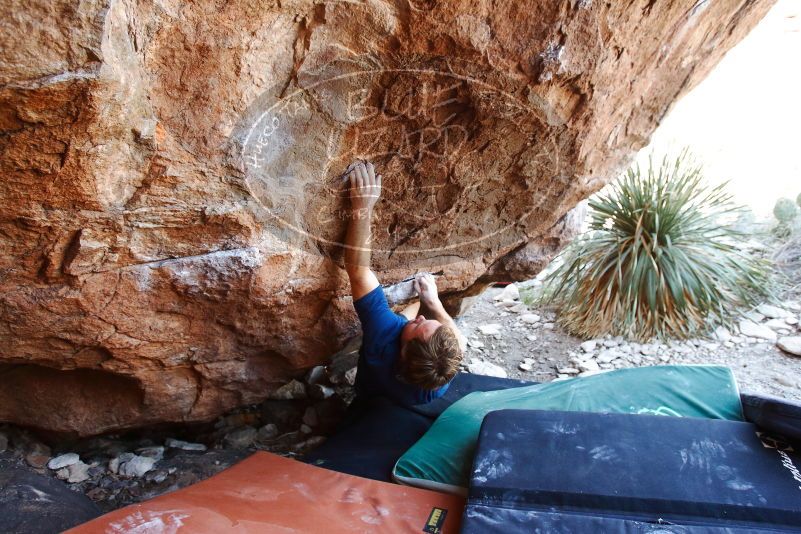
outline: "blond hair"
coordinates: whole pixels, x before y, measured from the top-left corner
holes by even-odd
[[[404,355],[400,372],[404,380],[427,390],[434,390],[448,383],[458,371],[462,358],[462,353],[457,336],[452,329],[443,325],[435,331],[427,341],[416,338],[407,342],[404,348]]]

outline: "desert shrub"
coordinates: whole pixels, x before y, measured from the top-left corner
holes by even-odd
[[[773,243],[774,250],[772,257],[777,276],[778,287],[786,298],[801,298],[801,217],[796,217],[785,223],[779,222],[773,229],[773,236],[777,238]],[[801,203],[801,195],[798,195],[797,202]]]
[[[774,206],[773,212],[774,216],[778,222],[772,229],[773,235],[783,241],[788,239],[793,235],[795,230],[801,225],[801,218],[799,218],[799,208],[790,198],[779,198]]]
[[[703,185],[701,168],[691,162],[687,153],[683,152],[677,158],[656,164],[652,159],[644,171],[636,166],[590,201],[590,230],[566,248],[562,255],[563,263],[546,278],[541,301],[557,305],[560,322],[577,336],[594,337],[609,334],[644,340],[654,337],[689,337],[697,335],[728,319],[736,307],[755,305],[768,290],[769,268],[765,261],[740,250],[737,244],[746,240],[746,235],[723,222],[734,219],[742,210],[733,205],[723,186],[710,188]]]
[[[776,203],[773,210],[774,215],[780,223],[788,224],[799,216],[799,206],[790,199],[788,198],[779,198]]]

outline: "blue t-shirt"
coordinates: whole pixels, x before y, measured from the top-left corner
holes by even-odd
[[[356,380],[356,389],[359,394],[368,397],[381,395],[389,398],[403,405],[412,405],[426,403],[445,394],[449,386],[449,383],[435,390],[428,390],[403,382],[399,379],[396,364],[400,355],[400,338],[402,330],[408,321],[406,318],[391,311],[385,297],[383,289],[379,286],[353,303],[362,325],[363,337]]]

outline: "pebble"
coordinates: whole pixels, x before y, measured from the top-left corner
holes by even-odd
[[[801,336],[788,336],[779,338],[777,342],[777,346],[782,350],[790,354],[797,356],[801,356]]]
[[[589,359],[579,363],[579,369],[583,372],[587,372],[600,371],[600,366],[595,360]]]
[[[52,470],[58,470],[64,468],[74,464],[80,461],[79,455],[75,453],[66,453],[53,458],[47,463],[47,467]]]
[[[514,306],[509,308],[509,311],[515,313],[521,313],[525,312],[529,309],[528,308],[525,304],[521,303],[519,303]]]
[[[543,324],[543,328],[547,330],[553,330],[554,328],[554,323],[550,322]]]
[[[584,341],[580,346],[581,350],[585,352],[586,353],[590,353],[595,350],[595,349],[597,345],[597,341],[595,340],[587,340],[589,341]]]
[[[796,382],[788,377],[781,375],[775,375],[774,380],[778,383],[787,387],[793,388],[797,386]]]
[[[304,434],[311,434],[312,432],[312,428],[309,426],[305,424],[302,424],[300,428],[300,432]]]
[[[526,339],[529,341],[535,341],[537,340],[537,336],[532,334],[528,335],[527,334]]]
[[[539,315],[531,313],[528,313],[520,315],[520,319],[523,323],[530,324],[534,324],[540,321],[541,317]]]
[[[524,361],[519,364],[518,368],[523,371],[527,372],[532,370],[533,365],[534,361],[533,360],[529,358],[525,358]]]
[[[500,334],[503,325],[496,323],[491,323],[489,324],[485,324],[478,326],[479,331],[484,335],[495,335]]]
[[[598,363],[610,363],[616,359],[620,358],[620,353],[615,350],[602,350],[596,358]]]
[[[0,453],[4,452],[7,450],[8,446],[8,438],[6,434],[2,432],[0,432]]]
[[[484,347],[484,343],[479,340],[470,338],[468,341],[468,345],[471,347],[476,348],[482,348]]]
[[[284,400],[305,399],[307,396],[305,386],[303,383],[293,379],[288,383],[280,387],[269,396],[270,399],[279,400]]]
[[[204,451],[207,449],[206,445],[198,443],[193,443],[175,439],[169,437],[165,442],[165,446],[169,448],[174,448],[183,450],[188,451]]]
[[[619,344],[617,340],[613,339],[607,339],[603,341],[603,346],[609,348],[615,347]]]
[[[785,318],[785,322],[789,325],[793,326],[798,325],[799,321],[798,317],[792,316],[788,316],[790,317]]]

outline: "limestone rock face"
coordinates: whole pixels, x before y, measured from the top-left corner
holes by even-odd
[[[353,2],[162,0],[11,0],[5,6],[0,35],[0,130],[0,420],[82,435],[158,422],[206,420],[239,404],[262,400],[287,379],[320,362],[359,332],[340,259],[347,202],[339,175],[354,157],[372,158],[384,176],[385,189],[374,219],[374,267],[383,283],[395,283],[417,270],[441,271],[441,292],[465,296],[494,279],[532,277],[576,231],[567,212],[613,177],[645,143],[672,103],[697,82],[768,11],[770,0],[726,2],[602,2],[587,0]]]

